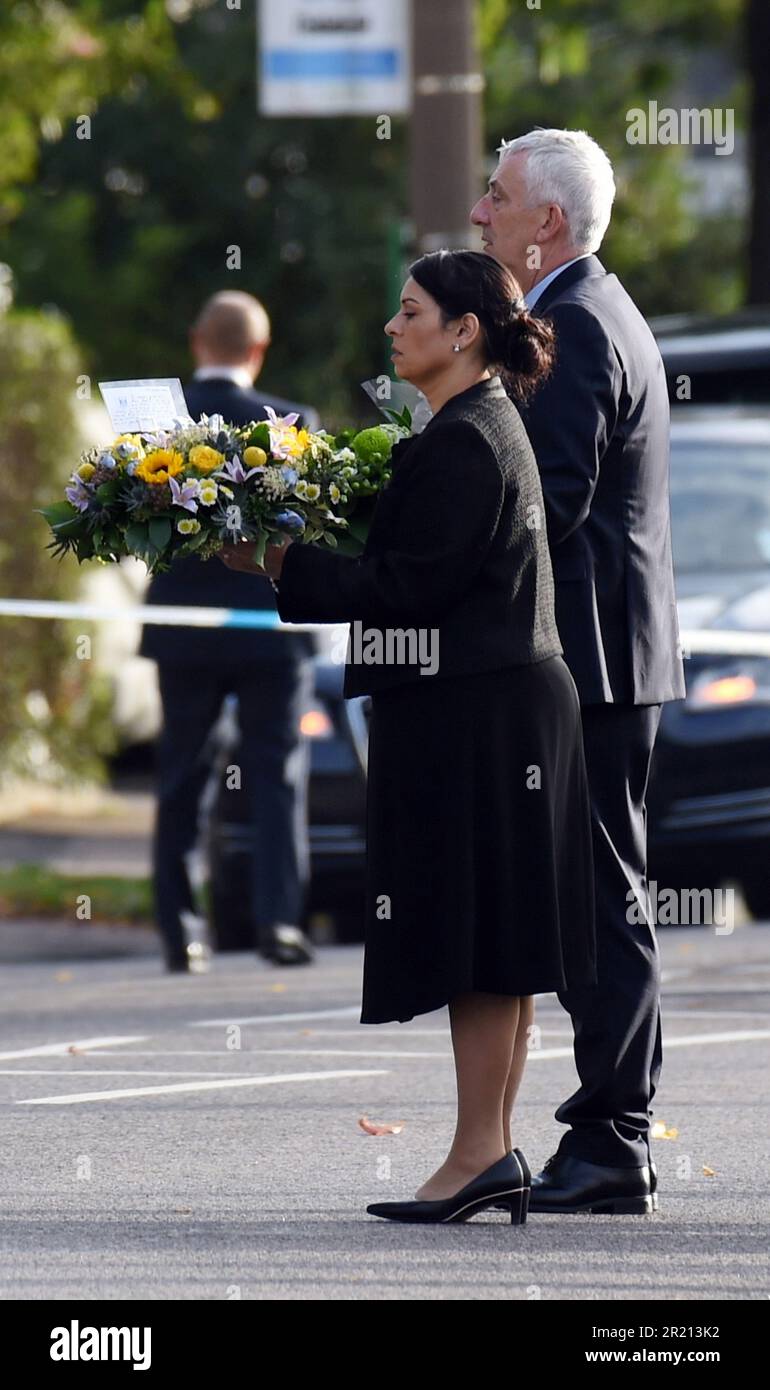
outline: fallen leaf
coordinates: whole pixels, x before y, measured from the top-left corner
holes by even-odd
[[[716,1171],[706,1165],[703,1165],[703,1174],[708,1177],[712,1177],[716,1176]]]
[[[55,979],[59,982],[67,982],[73,979],[73,973],[68,970],[61,970],[55,973]]]
[[[68,1053],[75,1055],[85,1055],[87,1050],[78,1046],[73,1044],[74,1045],[69,1045],[67,1049]]]
[[[674,1127],[668,1127],[665,1122],[659,1121],[652,1126],[651,1137],[658,1139],[665,1139],[672,1140],[678,1138],[678,1130]]]
[[[383,1124],[377,1124],[369,1120],[367,1116],[361,1116],[358,1122],[361,1129],[368,1134],[378,1136],[400,1133],[404,1127],[403,1123],[395,1125]]]
[[[281,983],[276,983],[269,986],[269,990],[272,992],[285,992],[286,989],[286,985]]]

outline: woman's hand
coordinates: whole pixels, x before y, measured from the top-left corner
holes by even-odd
[[[279,545],[271,543],[266,546],[263,566],[256,564],[253,558],[254,542],[242,541],[225,545],[218,553],[220,558],[229,569],[257,575],[266,575],[277,581],[280,577],[286,551],[292,543],[291,538],[284,538]]]

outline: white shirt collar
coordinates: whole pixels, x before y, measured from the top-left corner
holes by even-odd
[[[249,389],[254,385],[251,376],[246,367],[234,365],[208,365],[197,368],[193,375],[193,379],[199,381],[210,379],[227,379],[242,388]]]
[[[570,266],[592,254],[588,252],[573,258],[557,267],[529,290],[524,296],[527,307],[531,309],[551,282],[560,274]]]

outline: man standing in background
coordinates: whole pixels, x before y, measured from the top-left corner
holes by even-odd
[[[236,694],[241,736],[239,758],[242,792],[248,799],[254,849],[252,880],[255,948],[265,957],[281,964],[308,963],[314,954],[300,926],[309,870],[306,811],[308,750],[299,725],[313,691],[314,634],[250,629],[217,629],[148,625],[143,630],[139,653],[157,662],[163,721],[158,750],[158,803],[153,845],[154,902],[167,971],[190,970],[183,919],[196,908],[185,858],[196,842],[200,800],[211,769],[204,750],[227,695]],[[317,414],[306,407],[259,393],[253,389],[271,339],[268,313],[255,297],[239,291],[222,291],[206,302],[191,331],[190,342],[197,368],[184,393],[191,416],[221,414],[227,424],[241,425],[266,418],[267,405],[281,414],[298,411],[305,427],[315,427]],[[152,579],[146,602],[152,604],[276,610],[269,580],[230,571],[216,557],[206,562],[190,555]]]

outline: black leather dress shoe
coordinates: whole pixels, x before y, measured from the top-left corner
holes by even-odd
[[[309,963],[314,960],[314,952],[310,942],[300,928],[285,924],[276,924],[260,933],[257,951],[266,959],[280,965],[293,965]]]
[[[589,1163],[567,1154],[561,1156],[557,1154],[547,1160],[541,1173],[533,1177],[530,1198],[530,1210],[539,1213],[650,1214],[654,1211],[649,1166],[619,1168]]]
[[[529,1190],[526,1179],[529,1171],[525,1158],[520,1161],[516,1151],[507,1154],[449,1198],[440,1200],[418,1200],[403,1202],[386,1202],[370,1204],[366,1209],[369,1214],[403,1222],[439,1223],[443,1224],[464,1222],[486,1208],[498,1206],[511,1212],[511,1224],[525,1224]]]

